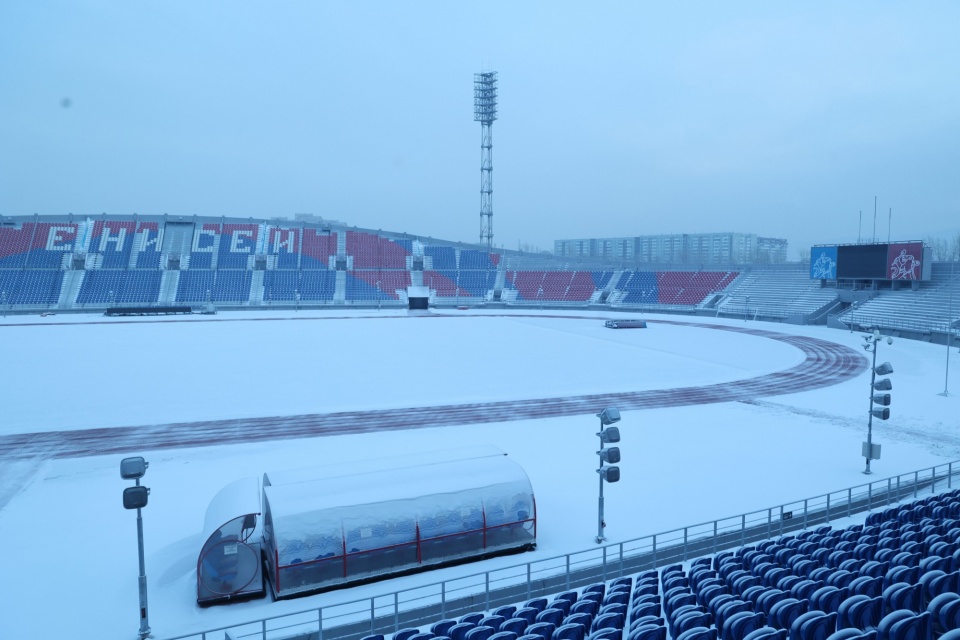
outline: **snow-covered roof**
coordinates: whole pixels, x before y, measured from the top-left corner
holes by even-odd
[[[204,519],[203,540],[207,540],[214,532],[227,522],[244,515],[261,513],[260,490],[258,479],[254,477],[250,477],[237,480],[222,488],[214,497],[207,508]]]
[[[318,557],[341,548],[344,532],[359,527],[376,539],[366,542],[371,545],[398,544],[395,533],[385,531],[393,527],[403,528],[402,543],[413,540],[415,522],[449,521],[454,513],[458,522],[469,513],[480,518],[476,526],[482,526],[483,511],[487,511],[489,525],[520,521],[533,515],[533,491],[525,471],[496,447],[473,448],[431,452],[334,465],[291,473],[284,478],[289,483],[269,485],[265,479],[263,490],[265,505],[283,559],[307,557],[301,548],[310,547]],[[280,474],[269,474],[271,479]]]
[[[264,492],[269,502],[275,525],[284,517],[312,511],[414,499],[433,495],[452,494],[499,486],[516,485],[518,492],[532,493],[526,473],[517,463],[502,455],[450,460],[441,462],[341,475],[282,485],[264,486]]]
[[[503,457],[507,454],[493,445],[477,445],[473,446],[441,450],[421,451],[402,455],[329,463],[319,466],[298,469],[269,472],[265,473],[263,479],[264,487],[275,486],[360,475],[376,471],[385,471],[439,464],[454,461],[492,457]]]

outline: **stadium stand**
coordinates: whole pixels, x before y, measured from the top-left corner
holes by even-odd
[[[63,272],[59,270],[51,270],[41,269],[31,270],[16,271],[12,287],[8,290],[5,299],[5,305],[31,305],[48,306],[56,304],[59,298],[63,277]]]
[[[124,272],[120,270],[92,270],[85,273],[77,300],[78,304],[107,304],[112,305],[120,301],[118,297],[121,291],[121,280]]]
[[[424,248],[424,257],[428,259],[425,263],[424,268],[432,270],[441,270],[452,271],[457,269],[457,263],[455,250],[453,247],[439,246],[428,246]]]
[[[87,254],[95,259],[96,266],[103,269],[124,269],[128,267],[136,230],[136,221],[108,220],[97,220],[94,224]]]
[[[429,623],[429,631],[409,627],[394,632],[391,640],[680,640],[960,640],[960,489],[869,513],[864,524],[838,529],[825,525],[693,560],[635,574],[488,611],[474,611]],[[374,633],[362,640],[383,640],[386,636]]]
[[[264,286],[263,300],[268,303],[287,301],[295,301],[297,293],[301,291],[302,285],[300,279],[300,272],[295,270],[282,270],[278,269],[266,271],[264,275]],[[305,295],[306,291],[301,292]],[[317,298],[308,298],[312,300]]]
[[[432,270],[425,270],[423,273],[423,284],[433,291],[436,297],[445,297],[452,298],[458,295],[458,274],[456,270],[444,270],[440,271]],[[465,297],[471,294],[465,291],[459,293]]]
[[[470,296],[478,298],[487,298],[488,294],[493,291],[497,276],[497,272],[493,270],[461,270],[459,273],[459,279],[458,283],[461,290],[461,296],[465,290]]]
[[[192,269],[180,273],[179,285],[176,294],[176,302],[205,302],[213,299],[213,292],[216,273],[212,270]]]
[[[406,304],[405,287],[425,285],[435,303],[582,306],[597,303],[627,310],[664,311],[804,323],[829,323],[838,327],[878,326],[912,338],[941,341],[960,326],[950,304],[960,293],[960,273],[951,275],[949,263],[932,263],[932,279],[909,284],[827,283],[811,279],[807,268],[799,264],[755,265],[742,269],[615,269],[590,266],[540,253],[500,253],[376,232],[311,224],[279,224],[227,218],[107,216],[79,219],[69,216],[41,222],[39,216],[0,219],[0,302],[6,310],[92,308],[112,304],[150,305],[208,301],[224,306],[286,305],[298,300],[309,304],[376,305],[398,306]]]
[[[11,269],[23,268],[31,245],[33,233],[33,227],[31,223],[23,224],[19,229],[11,227],[0,227],[0,268]]]
[[[303,231],[301,228],[269,227],[268,253],[276,257],[275,269],[282,270],[299,269],[298,258],[300,244],[299,240]],[[319,248],[319,242],[315,230],[310,230],[313,243],[312,260],[322,263],[326,269],[329,253],[321,260],[318,256],[322,253]],[[331,236],[318,236],[326,239],[324,241]]]
[[[337,255],[337,234],[310,228],[305,228],[302,232],[303,241],[302,246],[302,256],[301,269],[330,269],[330,257]]]
[[[499,264],[500,258],[500,254],[471,249],[461,249],[458,268],[462,270],[495,270]]]
[[[347,256],[352,257],[352,269],[408,269],[407,257],[411,255],[411,241],[394,241],[386,237],[364,232],[346,231],[346,250]]]
[[[812,313],[836,300],[838,296],[837,288],[821,288],[819,281],[810,280],[807,269],[794,266],[793,268],[759,269],[744,273],[728,290],[725,297],[718,307],[721,312],[734,315],[747,313],[768,318],[784,318]]]
[[[905,289],[889,291],[853,306],[839,316],[842,320],[853,326],[875,326],[898,329],[910,329],[918,331],[928,331],[932,328],[944,328],[948,322],[948,317],[952,308],[960,309],[960,270],[953,269],[949,263],[934,263],[932,267],[932,275],[930,283],[922,283],[917,290]],[[957,321],[953,318],[953,326],[957,328]]]
[[[258,237],[259,225],[253,224],[223,224],[219,240],[219,247],[216,265],[218,269],[246,269],[252,267],[252,259],[255,253]]]
[[[659,300],[659,293],[657,289],[657,281],[656,272],[636,271],[622,274],[617,289],[625,293],[619,301],[624,304],[656,304]]]
[[[336,272],[330,271],[308,270],[302,271],[300,286],[300,297],[301,301],[306,301],[329,302],[334,300],[336,289]]]
[[[133,251],[136,257],[135,268],[140,269],[160,269],[161,251],[160,223],[155,222],[138,222]]]
[[[203,223],[195,230],[192,247],[189,258],[189,265],[191,269],[211,269],[216,266],[213,261],[220,242],[221,226],[219,223]]]

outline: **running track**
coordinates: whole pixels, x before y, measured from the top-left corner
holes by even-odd
[[[866,358],[849,347],[819,339],[764,330],[689,322],[651,320],[647,322],[749,334],[788,344],[804,352],[805,361],[789,369],[748,379],[711,385],[630,392],[455,405],[252,418],[72,431],[56,431],[0,436],[0,460],[40,458],[67,458],[274,440],[308,438],[378,431],[466,425],[591,414],[606,406],[615,406],[622,410],[638,410],[741,401],[814,390],[838,384],[860,375],[869,366]],[[554,316],[558,317],[585,319],[581,316]],[[599,322],[603,318],[589,317]]]

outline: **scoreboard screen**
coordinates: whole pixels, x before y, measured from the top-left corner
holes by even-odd
[[[830,280],[847,279],[874,280],[930,280],[931,266],[925,255],[925,248],[922,242],[899,242],[897,243],[878,243],[847,245],[818,245],[811,248],[810,275],[812,279]]]
[[[888,248],[886,244],[870,244],[866,245],[847,245],[838,247],[837,263],[837,277],[843,279],[886,279],[886,273]]]

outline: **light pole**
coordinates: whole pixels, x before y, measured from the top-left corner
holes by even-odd
[[[749,319],[748,318],[749,311],[750,295],[746,296],[746,302],[744,312],[744,320],[745,322]]]
[[[954,267],[956,260],[954,259],[951,263],[950,290],[947,325],[947,339],[946,341],[947,349],[945,371],[945,384],[943,392],[937,395],[947,397],[950,395],[948,388],[950,354],[950,350],[952,345],[953,325],[953,299],[955,282],[954,281]]]
[[[596,434],[600,439],[600,450],[596,452],[600,458],[598,471],[599,479],[598,519],[598,531],[595,540],[599,544],[605,541],[604,530],[606,525],[604,517],[604,502],[603,489],[605,481],[612,483],[620,480],[619,466],[610,466],[604,467],[604,461],[613,465],[621,460],[619,447],[604,448],[604,444],[612,444],[620,441],[619,429],[615,427],[603,428],[620,421],[620,413],[616,408],[608,407],[596,415],[600,420],[600,431]]]
[[[892,384],[889,378],[876,379],[878,375],[885,376],[893,373],[893,368],[889,361],[877,366],[876,362],[878,346],[882,338],[879,329],[874,328],[873,333],[862,336],[865,342],[863,347],[868,353],[872,353],[871,383],[870,400],[868,416],[868,434],[867,441],[862,444],[862,454],[865,458],[866,464],[863,474],[871,474],[870,463],[872,459],[880,459],[880,445],[874,445],[872,441],[872,422],[874,417],[883,420],[889,419],[890,412],[889,407],[891,397],[889,393],[879,394],[874,394],[873,391],[888,391],[892,389]],[[888,345],[893,343],[892,338],[887,336],[886,340]],[[883,409],[876,409],[873,405],[880,405]]]
[[[151,635],[149,623],[147,597],[147,587],[145,569],[143,534],[142,509],[147,505],[150,489],[139,484],[149,464],[140,456],[122,459],[121,464],[121,478],[126,479],[135,479],[136,485],[132,487],[127,487],[123,492],[123,505],[125,509],[137,509],[138,552],[139,558],[139,583],[140,623],[139,638],[143,640]]]

